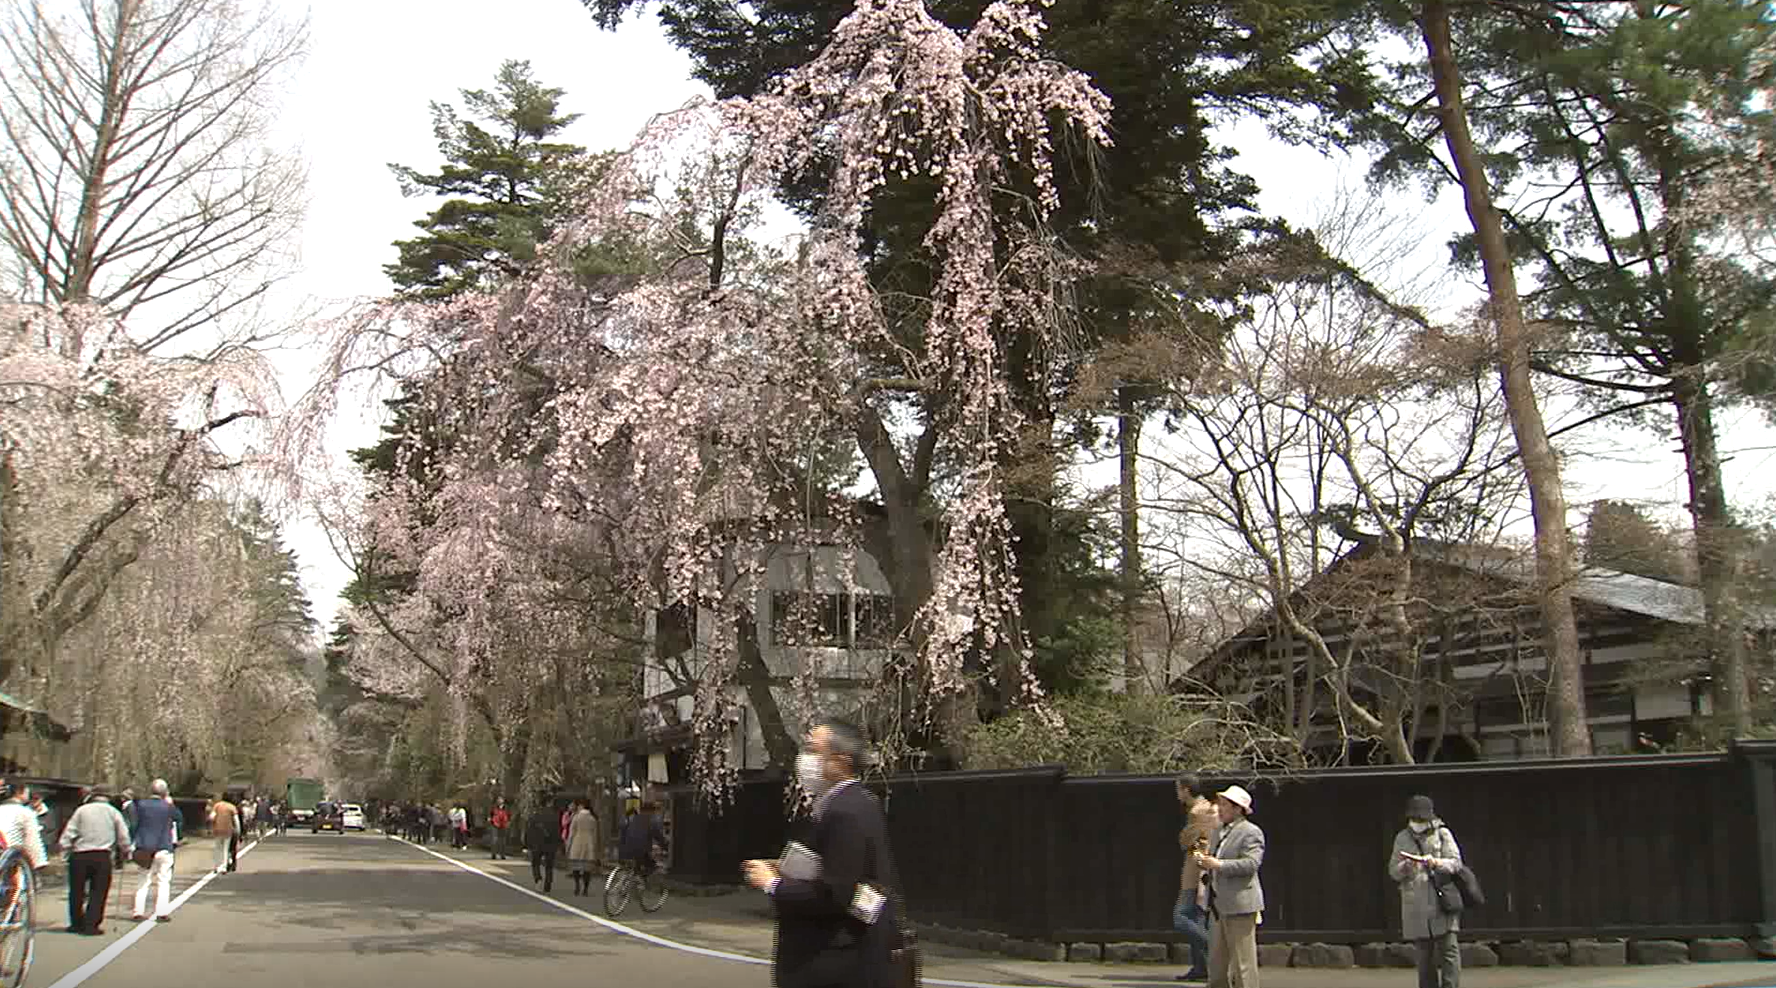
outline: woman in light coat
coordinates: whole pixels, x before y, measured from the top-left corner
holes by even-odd
[[[1461,966],[1458,940],[1459,914],[1442,910],[1434,884],[1452,884],[1462,864],[1461,851],[1450,829],[1437,817],[1430,797],[1420,795],[1411,797],[1406,805],[1407,825],[1397,833],[1387,871],[1400,889],[1403,936],[1417,946],[1418,988],[1459,988]]]
[[[575,879],[575,895],[583,896],[589,893],[597,851],[597,819],[590,810],[586,798],[574,799],[574,812],[569,822],[566,845],[570,874]]]

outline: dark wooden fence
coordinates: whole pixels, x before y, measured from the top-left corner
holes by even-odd
[[[1262,874],[1268,904],[1261,940],[1356,943],[1397,938],[1398,895],[1383,870],[1409,794],[1430,794],[1486,888],[1489,904],[1463,918],[1466,931],[1502,940],[1591,936],[1743,936],[1776,934],[1776,742],[1741,742],[1725,753],[1317,770],[1271,780],[1223,779],[1252,788],[1268,847]],[[1176,837],[1181,822],[1170,779],[1132,776],[1070,777],[1058,768],[895,777],[879,786],[912,920],[1056,941],[1168,940],[1181,856]],[[748,783],[718,816],[700,809],[689,792],[674,793],[673,870],[693,882],[737,883],[744,858],[773,856],[802,823],[786,821],[781,783]]]

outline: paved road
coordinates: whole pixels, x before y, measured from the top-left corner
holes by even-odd
[[[117,951],[119,958],[79,983],[92,988],[131,988],[207,984],[324,988],[382,985],[427,985],[436,988],[584,988],[588,984],[644,984],[654,988],[763,988],[770,983],[766,968],[670,951],[597,926],[554,906],[377,834],[320,835],[296,832],[264,842],[242,858],[239,872],[217,876],[178,909],[171,924],[136,927],[124,913],[121,923],[108,919],[106,936],[91,939],[54,931],[41,933],[29,984],[75,988],[70,974],[96,955]],[[65,924],[65,898],[49,903],[52,931]],[[182,853],[200,867],[209,864],[206,846]],[[193,867],[182,880],[187,885],[200,876]]]
[[[581,988],[588,984],[646,985],[650,988],[766,988],[768,969],[733,958],[769,953],[769,925],[755,896],[673,900],[655,916],[625,915],[619,928],[595,918],[599,897],[573,898],[564,876],[549,899],[530,891],[528,867],[519,861],[489,862],[484,851],[432,853],[375,834],[323,835],[295,832],[260,843],[243,857],[240,872],[208,877],[209,846],[200,840],[182,853],[176,891],[189,893],[168,925],[134,924],[114,907],[103,937],[81,937],[58,932],[66,921],[65,891],[52,889],[38,916],[37,959],[28,983],[35,988],[153,988],[207,984],[292,986],[299,988],[417,984],[435,988]],[[1171,984],[1172,968],[1019,962],[930,944],[927,953],[927,983],[1061,986],[1072,988],[1146,988]],[[1469,988],[1677,988],[1681,986],[1776,985],[1776,963],[1616,969],[1497,969],[1467,972]],[[1268,988],[1410,988],[1412,971],[1265,970]],[[126,869],[124,895],[133,892],[134,868]]]

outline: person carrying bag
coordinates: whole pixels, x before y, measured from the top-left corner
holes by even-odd
[[[1417,794],[1408,800],[1406,808],[1407,824],[1396,834],[1387,873],[1397,883],[1401,898],[1402,935],[1417,947],[1418,988],[1459,988],[1461,965],[1459,944],[1460,912],[1466,907],[1456,877],[1465,870],[1461,850],[1451,830],[1437,817],[1430,797]]]

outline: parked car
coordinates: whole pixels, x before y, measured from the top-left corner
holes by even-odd
[[[343,812],[340,804],[328,801],[323,801],[316,806],[312,819],[312,832],[317,834],[326,829],[334,833],[343,833],[344,827],[344,821]]]
[[[342,804],[342,829],[347,830],[365,831],[366,827],[365,814],[360,804]]]

